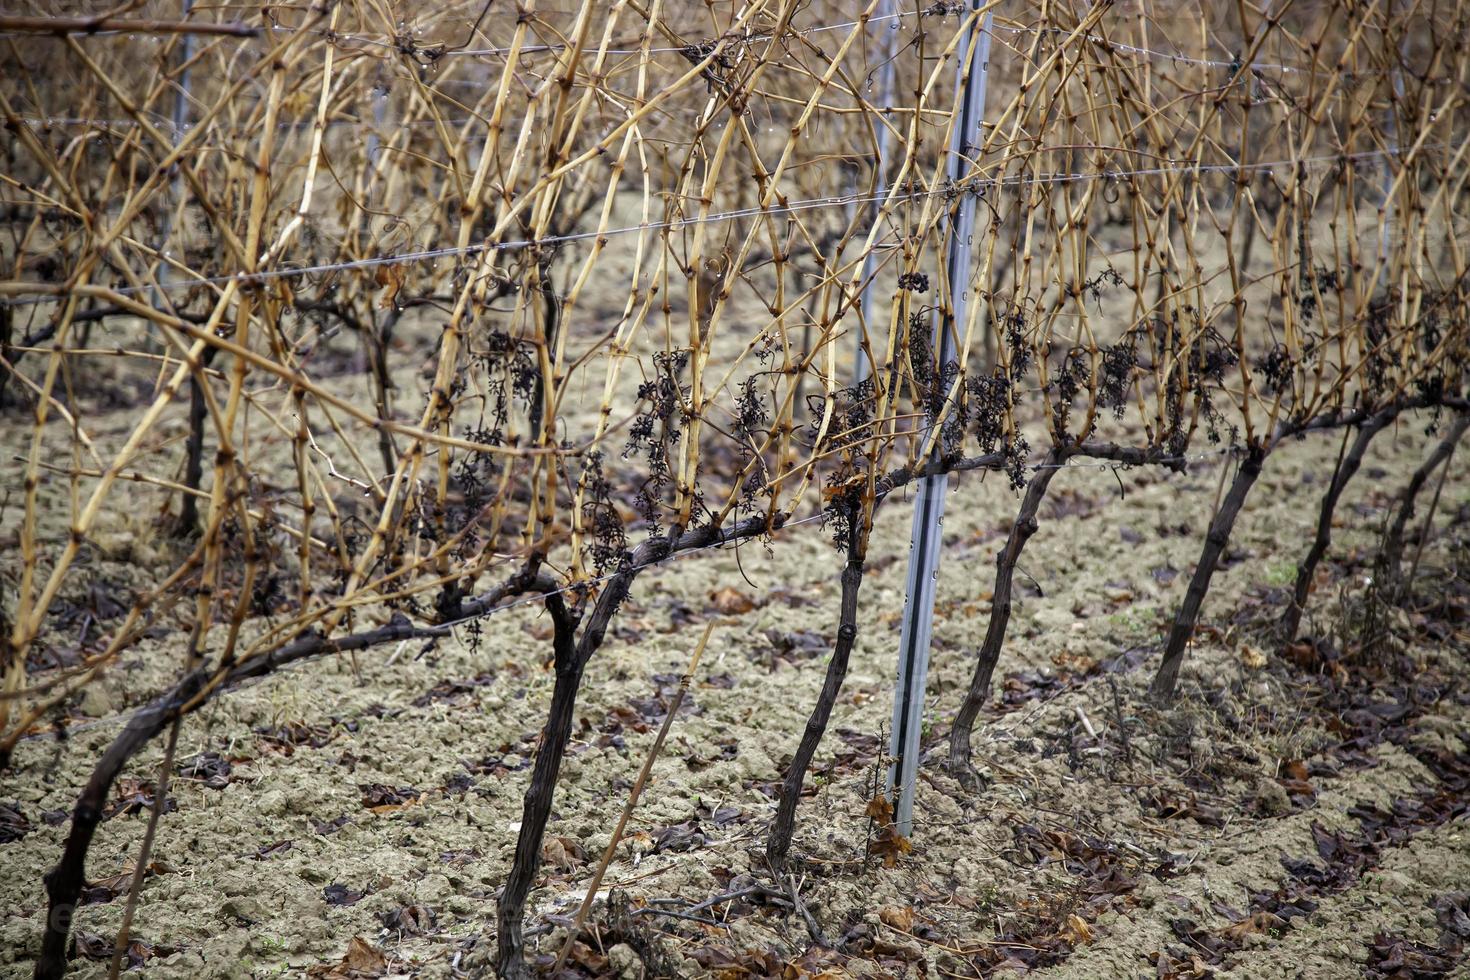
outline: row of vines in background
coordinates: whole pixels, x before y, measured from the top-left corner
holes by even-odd
[[[776,874],[786,865],[803,780],[845,676],[876,509],[926,476],[995,469],[1019,503],[998,561],[990,626],[950,736],[949,764],[968,774],[972,730],[1003,648],[1014,569],[1050,484],[1072,460],[1174,468],[1213,454],[1233,463],[1152,689],[1171,699],[1211,575],[1255,480],[1284,440],[1351,429],[1282,632],[1295,634],[1338,499],[1373,437],[1407,412],[1425,408],[1447,434],[1406,495],[1383,561],[1396,582],[1412,502],[1465,430],[1466,304],[1466,13],[1460,5],[1303,3],[1160,11],[1149,4],[901,3],[884,0],[445,4],[431,13],[369,2],[180,8],[152,1],[110,18],[0,17],[4,61],[0,412],[35,423],[8,493],[19,559],[6,564],[0,757],[53,718],[160,622],[179,629],[177,681],[135,712],[82,791],[64,854],[46,882],[53,908],[74,903],[102,802],[127,761],[158,736],[171,752],[182,719],[241,682],[305,660],[445,635],[521,597],[546,605],[556,681],[498,920],[499,970],[524,973],[521,925],[584,672],[641,572],[676,556],[823,517],[842,594],[835,650],[778,804],[767,853]],[[75,665],[45,667],[50,616],[105,514],[152,505],[176,557]],[[957,94],[982,66],[967,54],[987,23],[989,95],[975,137],[950,150]],[[120,442],[92,438],[110,389],[132,394]],[[37,976],[61,975],[69,923],[53,915]],[[954,218],[967,205],[977,217],[960,277],[948,273]]]

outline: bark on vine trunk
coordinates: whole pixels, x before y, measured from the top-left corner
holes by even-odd
[[[75,914],[84,880],[86,856],[105,807],[113,783],[130,758],[179,716],[180,709],[201,689],[206,676],[204,670],[196,670],[185,677],[167,696],[136,712],[96,766],[76,804],[62,857],[44,879],[48,900],[48,910],[41,952],[34,969],[35,980],[60,980],[66,972],[71,921]]]
[[[1168,638],[1163,660],[1151,686],[1150,695],[1156,700],[1166,702],[1173,699],[1182,662],[1197,621],[1200,608],[1220,558],[1227,544],[1235,521],[1251,488],[1260,474],[1265,455],[1261,449],[1252,446],[1243,460],[1227,494],[1211,523],[1200,558]]]
[[[369,323],[363,331],[363,342],[369,354],[375,407],[379,418],[386,423],[392,421],[393,411],[391,401],[392,382],[388,361],[388,357],[395,317],[384,323],[381,328]],[[378,447],[384,474],[391,474],[397,467],[398,452],[390,429],[384,425],[377,427]]]
[[[770,516],[745,518],[726,530],[710,524],[686,533],[676,526],[666,535],[640,544],[603,588],[578,637],[579,618],[566,610],[558,595],[548,594],[547,603],[554,624],[555,678],[551,705],[524,804],[522,823],[510,871],[497,908],[497,945],[495,961],[496,975],[514,980],[533,976],[524,956],[522,923],[525,903],[535,880],[559,771],[574,718],[577,691],[588,663],[603,643],[611,620],[626,599],[639,572],[680,553],[756,536],[781,527],[787,516],[779,513]]]
[[[1052,478],[1069,458],[1076,456],[1115,463],[1127,467],[1156,464],[1181,473],[1185,461],[1160,447],[1130,447],[1096,442],[1052,449],[1030,481],[1005,545],[998,555],[991,616],[968,691],[951,729],[948,765],[952,773],[964,777],[970,776],[971,745],[974,724],[988,696],[991,680],[1002,649],[1012,609],[1014,571],[1024,547],[1038,527],[1036,515]]]
[[[991,679],[999,658],[1011,613],[1014,570],[1025,545],[1038,529],[1036,515],[1050,482],[1057,472],[1063,455],[1054,449],[1030,480],[1005,545],[998,554],[991,613],[986,634],[979,652],[969,688],[951,729],[948,764],[952,774],[970,774],[971,741],[974,724],[989,694]]]
[[[795,755],[786,772],[776,813],[767,843],[767,858],[773,869],[779,870],[784,866],[789,850],[794,828],[796,810],[805,776],[824,733],[847,672],[850,655],[858,633],[857,622],[858,599],[865,563],[866,535],[858,523],[862,519],[854,516],[846,564],[841,575],[841,598],[838,633],[819,698],[810,715]]]
[[[1307,555],[1298,566],[1292,601],[1282,616],[1282,640],[1286,643],[1293,641],[1297,634],[1317,567],[1330,545],[1332,521],[1336,507],[1347,485],[1360,468],[1364,456],[1373,438],[1397,416],[1397,410],[1388,409],[1373,416],[1360,426],[1348,452],[1342,458],[1321,504],[1314,541]]]
[[[498,975],[508,978],[530,977],[531,973],[525,961],[522,926],[525,903],[535,879],[545,830],[549,819],[558,775],[573,724],[577,695],[585,665],[579,654],[575,640],[576,621],[557,595],[549,595],[546,604],[552,616],[555,678],[551,704],[532,772],[530,786],[524,798],[522,820],[511,868],[497,906],[497,942],[496,965]]]

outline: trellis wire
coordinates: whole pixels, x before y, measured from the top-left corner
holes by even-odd
[[[280,267],[249,273],[234,273],[172,281],[154,286],[118,286],[108,292],[127,297],[159,288],[169,290],[231,284],[252,285],[279,279],[311,276],[460,257],[470,257],[485,253],[588,241],[650,231],[673,230],[727,222],[750,217],[808,212],[881,201],[881,194],[863,194],[812,198],[775,206],[754,206],[713,213],[703,217],[684,217],[595,231],[423,250],[296,267]],[[1404,152],[1401,147],[1241,164],[1212,164],[1090,172],[1019,175],[1000,178],[972,178],[955,188],[905,192],[889,196],[890,202],[915,201],[959,191],[972,193],[1030,185],[1071,183],[1095,180],[1115,181],[1128,178],[1196,173],[1272,172],[1281,169],[1394,157]],[[0,306],[20,307],[55,301],[50,292],[39,296],[0,299]],[[1449,143],[1424,144],[1419,150],[1448,149]]]
[[[1194,56],[1116,41],[1101,35],[1083,33],[1076,36],[1108,50],[1168,61],[1180,65],[1258,72],[1307,73],[1321,70],[1317,66],[1257,61],[1245,62]],[[897,30],[903,20],[914,17],[934,16],[929,10],[886,12],[863,20],[791,29],[789,35],[800,36],[853,29],[861,26],[893,22],[892,29]],[[513,49],[502,47],[438,49],[438,41],[422,50],[436,59],[450,57],[506,57]],[[366,45],[396,51],[403,50],[403,41],[385,36],[373,37],[360,33],[331,34],[319,30],[310,32],[329,37],[335,43],[361,42]],[[694,44],[678,46],[651,46],[647,48],[609,48],[604,53],[610,56],[637,56],[645,54],[688,54]],[[1014,35],[1047,34],[1070,35],[1065,29],[1006,24],[988,24],[982,31],[992,35],[998,31]],[[702,45],[727,41],[738,44],[752,43],[773,39],[770,33],[754,32],[747,35],[737,35],[703,39]],[[564,53],[568,48],[564,44],[523,45],[518,51],[519,55]],[[292,32],[301,28],[278,24],[266,29],[276,32]],[[125,33],[121,31],[92,32],[94,37]],[[1349,72],[1350,76],[1370,76],[1381,72]]]

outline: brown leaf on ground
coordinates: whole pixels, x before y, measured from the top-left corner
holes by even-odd
[[[99,902],[110,900],[99,894],[91,893],[95,890],[110,892],[113,897],[124,893],[130,889],[134,871],[133,864],[126,864],[119,873],[90,882],[87,886],[90,900]],[[145,879],[174,871],[172,867],[160,862],[152,862],[146,868],[144,874]]]
[[[898,833],[896,829],[891,825],[882,829],[869,844],[869,853],[880,858],[885,868],[894,868],[899,858],[912,852],[913,848],[909,839]]]
[[[74,934],[72,942],[74,957],[81,957],[94,960],[110,959],[114,949],[113,939],[103,937],[97,934],[79,930]]]
[[[1378,980],[1437,980],[1449,975],[1459,957],[1451,950],[1447,950],[1412,941],[1401,935],[1377,933],[1369,950],[1369,960],[1365,967],[1364,976]]]
[[[582,942],[578,941],[574,943],[569,953],[569,960],[577,964],[594,976],[603,976],[608,974],[609,960],[607,956],[598,952]]]
[[[1167,953],[1159,952],[1154,961],[1159,980],[1192,980],[1213,975],[1213,971],[1197,956],[1193,955],[1187,960],[1174,960]]]
[[[1193,792],[1183,793],[1161,787],[1140,794],[1140,801],[1152,814],[1165,819],[1191,819],[1205,826],[1217,827],[1224,825],[1224,815],[1220,807],[1202,802]]]
[[[844,966],[849,960],[848,956],[840,952],[812,945],[799,957],[786,963],[781,975],[782,980],[845,980],[852,975],[845,970]]]
[[[267,844],[256,850],[253,856],[256,860],[265,860],[273,856],[285,853],[294,847],[294,839],[285,839]]]
[[[908,933],[912,931],[915,916],[914,910],[910,907],[886,906],[879,910],[879,917],[880,921],[902,932]]]
[[[1086,674],[1095,669],[1097,665],[1097,659],[1083,653],[1072,652],[1064,649],[1051,657],[1052,663],[1065,671],[1075,674]]]
[[[20,808],[19,801],[10,803],[0,803],[0,844],[12,843],[21,839],[32,829],[32,825]]]
[[[1313,670],[1320,665],[1321,659],[1314,645],[1306,642],[1286,644],[1285,651],[1286,658],[1301,670]]]
[[[114,817],[141,813],[151,809],[154,805],[154,797],[155,789],[153,781],[127,777],[118,780],[116,784],[115,799],[105,812],[103,819],[111,821]],[[167,797],[164,804],[164,813],[177,811],[177,802],[171,797]]]
[[[388,964],[387,958],[382,951],[360,936],[354,936],[349,942],[346,952],[341,960],[334,964],[322,964],[308,969],[307,976],[315,980],[354,980],[354,978],[378,976],[386,971]]]
[[[358,972],[377,972],[386,968],[387,962],[385,955],[368,941],[359,936],[354,936],[350,941],[342,963],[349,969]]]
[[[389,813],[417,803],[420,798],[420,793],[416,788],[407,786],[397,788],[384,784],[359,784],[362,805],[375,813]]]
[[[1094,938],[1094,931],[1086,921],[1076,914],[1069,914],[1058,934],[1073,946],[1081,945],[1092,942]]]
[[[1309,781],[1296,779],[1281,779],[1277,781],[1289,796],[1295,798],[1303,798],[1308,802],[1315,798],[1316,793],[1315,788]]]
[[[323,898],[330,906],[341,907],[352,906],[362,899],[367,893],[353,890],[341,883],[331,883],[323,889]]]
[[[689,955],[718,980],[744,980],[751,977],[782,977],[785,965],[771,951],[752,949],[738,951],[718,946],[707,946],[695,950]]]
[[[1279,764],[1278,777],[1284,779],[1306,781],[1310,775],[1305,764],[1299,760],[1284,760]]]
[[[580,843],[570,838],[558,836],[549,838],[542,846],[542,860],[560,871],[566,871],[586,862],[585,852]]]
[[[751,611],[757,606],[756,601],[749,596],[731,586],[712,591],[709,596],[710,604],[715,611],[725,615],[736,615]]]
[[[437,919],[436,913],[429,907],[417,904],[398,907],[383,914],[381,918],[385,928],[396,930],[405,935],[423,935],[433,930]]]
[[[1245,919],[1217,931],[1219,936],[1238,943],[1253,935],[1269,935],[1272,930],[1281,928],[1286,924],[1285,920],[1270,912],[1264,911],[1256,913]]]

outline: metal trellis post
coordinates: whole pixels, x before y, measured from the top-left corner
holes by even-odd
[[[902,836],[912,835],[914,797],[919,760],[924,696],[928,668],[947,474],[932,474],[921,480],[915,502],[892,726],[888,786],[891,794],[896,792],[895,823]],[[992,15],[987,13],[978,27],[972,20],[960,49],[956,75],[957,117],[951,138],[947,175],[952,182],[960,180],[983,141],[982,126],[991,39]],[[961,194],[950,229],[947,261],[948,303],[936,311],[933,348],[937,351],[936,378],[956,356],[956,336],[965,321],[970,298],[969,285],[976,200],[973,194]],[[943,455],[940,440],[936,439],[929,458],[936,461]],[[983,0],[971,0],[971,12],[981,8]]]

